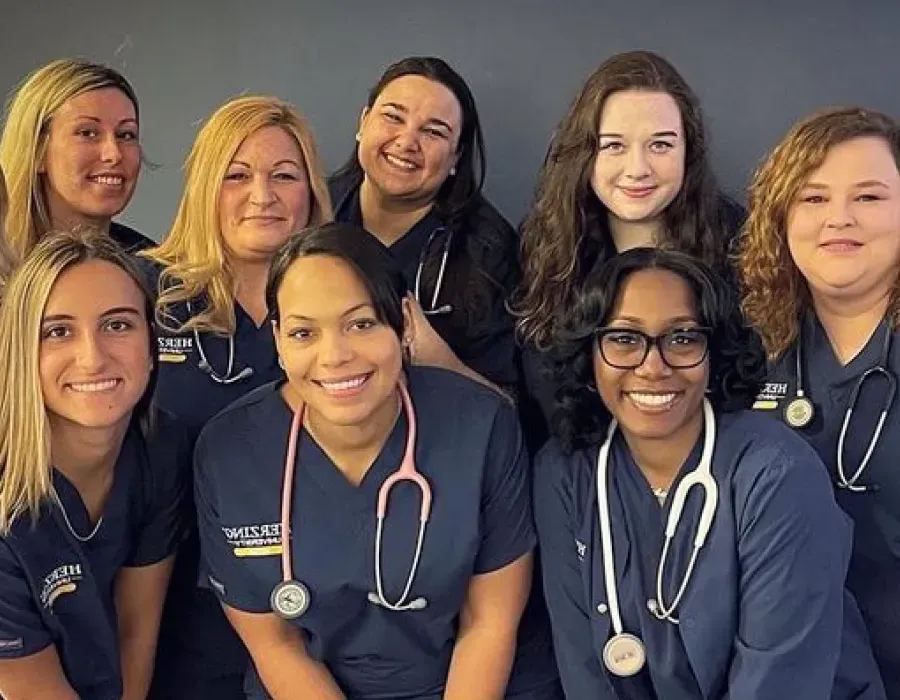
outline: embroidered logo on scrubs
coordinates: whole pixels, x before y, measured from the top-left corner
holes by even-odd
[[[221,527],[222,531],[235,556],[240,557],[271,556],[280,556],[282,552],[281,539],[281,523],[272,523],[270,524],[257,524],[232,527]]]
[[[77,589],[77,583],[83,579],[82,568],[80,564],[69,564],[60,566],[53,570],[43,578],[40,600],[43,607],[50,608],[57,599],[61,596],[72,593]]]
[[[773,410],[778,408],[780,401],[784,399],[788,393],[788,384],[780,382],[767,382],[757,396],[752,407],[753,410]]]
[[[179,363],[186,361],[189,354],[194,353],[194,341],[193,337],[180,337],[176,336],[168,337],[161,336],[157,338],[158,348],[158,358],[160,362]]]
[[[9,639],[0,639],[0,653],[7,651],[20,650],[24,648],[24,640],[21,638]]]

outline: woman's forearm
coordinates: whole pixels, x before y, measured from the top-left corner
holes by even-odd
[[[344,695],[326,667],[308,656],[304,649],[289,645],[283,645],[266,650],[257,656],[253,656],[254,664],[263,684],[273,700],[346,700]]]
[[[146,700],[151,682],[156,648],[157,634],[147,632],[130,636],[120,637],[120,653],[122,672],[123,691],[122,700]]]
[[[516,650],[516,630],[498,630],[489,624],[474,625],[467,629],[461,629],[454,648],[444,696],[444,700],[503,700]]]

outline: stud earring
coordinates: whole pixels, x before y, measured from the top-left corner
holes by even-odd
[[[284,367],[284,365],[282,360],[280,356],[278,359],[278,365],[282,370],[286,369]]]
[[[449,174],[451,176],[455,176],[456,174],[456,169],[455,167],[451,167]]]

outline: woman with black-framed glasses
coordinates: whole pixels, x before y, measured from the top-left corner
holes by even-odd
[[[748,410],[764,368],[764,359],[740,317],[734,295],[703,263],[676,252],[641,247],[615,257],[590,277],[565,319],[555,366],[562,390],[554,423],[555,438],[540,452],[535,471],[534,499],[545,594],[551,615],[557,659],[567,697],[630,700],[709,700],[790,697],[794,700],[885,697],[855,600],[844,589],[851,539],[850,523],[835,503],[827,476],[814,452],[783,425],[761,419]]]

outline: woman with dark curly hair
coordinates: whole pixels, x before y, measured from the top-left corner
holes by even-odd
[[[889,698],[900,697],[900,511],[900,479],[897,469],[900,446],[900,410],[893,402],[900,362],[900,123],[889,116],[852,106],[819,112],[795,125],[758,170],[750,190],[751,213],[741,241],[740,266],[744,285],[743,308],[748,319],[759,329],[772,364],[770,376],[753,407],[788,423],[817,450],[837,486],[837,501],[855,521],[855,541],[847,585],[858,598]]]
[[[618,256],[590,276],[563,323],[556,368],[561,388],[554,438],[539,455],[535,474],[534,501],[545,588],[562,682],[568,697],[643,700],[721,700],[725,698],[885,698],[859,613],[844,584],[851,548],[851,527],[833,498],[827,477],[813,449],[783,426],[746,411],[764,370],[764,360],[742,322],[735,296],[707,266],[681,253],[641,247]]]
[[[520,340],[539,353],[531,353],[526,364],[527,380],[544,416],[550,416],[554,387],[542,374],[540,353],[552,347],[566,312],[593,269],[617,253],[638,246],[657,246],[684,251],[723,271],[728,268],[727,249],[743,220],[743,209],[720,193],[709,166],[707,137],[698,97],[677,70],[661,56],[645,51],[631,51],[610,57],[588,79],[555,132],[540,174],[534,202],[522,226],[522,281],[514,300]]]

